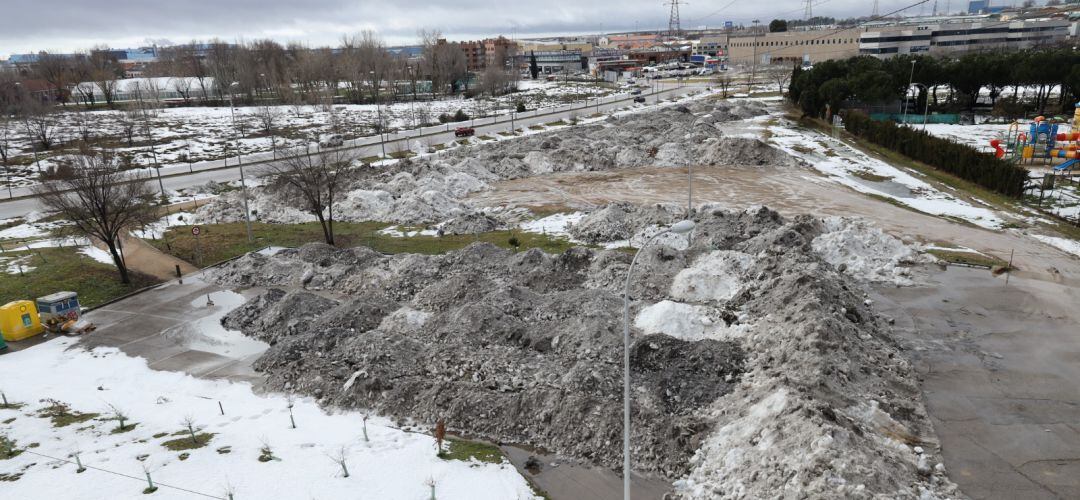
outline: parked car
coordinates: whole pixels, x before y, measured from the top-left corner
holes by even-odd
[[[630,92],[633,95],[639,95],[643,92],[639,89],[636,89]]]
[[[644,103],[646,102],[646,98],[643,96],[638,96],[634,98],[634,102],[637,103]]]
[[[460,127],[455,129],[455,137],[467,137],[475,135],[475,130],[470,127]]]
[[[331,134],[329,135],[324,135],[320,137],[319,145],[324,148],[331,147],[338,147],[343,146],[344,140],[342,136],[337,134]]]

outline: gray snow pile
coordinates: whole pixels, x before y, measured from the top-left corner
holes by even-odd
[[[700,101],[683,106],[610,118],[594,124],[552,131],[494,143],[465,147],[452,143],[449,151],[426,158],[405,160],[377,168],[357,168],[351,173],[346,191],[335,208],[336,219],[344,221],[378,221],[402,224],[433,224],[480,211],[483,207],[472,207],[463,200],[472,193],[487,189],[491,182],[548,174],[554,172],[611,170],[648,166],[684,167],[690,165],[791,166],[796,160],[757,139],[724,136],[721,129],[724,122],[762,115],[768,112],[760,102]],[[252,188],[252,208],[258,221],[287,223],[314,220],[296,207],[296,196],[285,189],[271,185]],[[225,194],[198,211],[199,220],[209,223],[239,221],[242,215],[242,197],[234,192]],[[618,239],[631,239],[631,233]]]
[[[685,498],[947,498],[961,495],[945,474],[913,370],[891,335],[889,324],[866,301],[859,282],[820,256],[813,244],[831,225],[806,215],[788,220],[765,208],[741,212],[714,210],[699,212],[692,245],[683,250],[657,244],[642,252],[631,283],[633,417],[632,452],[634,469],[672,480],[675,495]],[[502,442],[528,445],[615,468],[621,462],[621,292],[631,255],[622,251],[575,248],[554,256],[535,249],[516,253],[479,243],[444,255],[380,255],[366,248],[339,249],[317,243],[267,256],[254,253],[220,267],[211,278],[226,286],[271,288],[225,318],[226,325],[272,344],[254,366],[267,375],[269,387],[311,395],[327,406],[364,409],[429,426],[443,417],[451,430]]]
[[[826,231],[812,241],[813,249],[825,260],[844,271],[862,280],[876,282],[890,282],[900,285],[908,285],[912,283],[908,266],[926,259],[899,239],[885,233],[881,229],[862,219],[846,217],[829,217],[822,220]]]

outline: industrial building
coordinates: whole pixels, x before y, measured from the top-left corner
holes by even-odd
[[[983,15],[958,18],[923,18],[900,24],[880,24],[845,30],[835,29],[768,33],[763,31],[735,33],[729,36],[727,43],[729,61],[738,64],[749,64],[755,61],[760,64],[802,62],[808,64],[833,59],[842,59],[859,55],[871,55],[877,57],[891,57],[896,55],[925,53],[943,55],[984,50],[1017,50],[1062,43],[1069,35],[1075,24],[1065,19],[1005,20]]]

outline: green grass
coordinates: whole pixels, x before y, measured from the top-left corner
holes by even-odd
[[[417,155],[411,151],[400,151],[396,152],[393,152],[388,155],[394,159],[399,159],[410,158]]]
[[[487,141],[494,140],[495,138],[489,135],[482,135],[477,137],[478,140],[483,140]]]
[[[370,164],[381,160],[382,159],[378,156],[369,156],[361,159],[360,161],[365,164]]]
[[[498,446],[483,442],[466,440],[457,438],[447,438],[446,449],[438,455],[445,460],[452,460],[469,461],[474,459],[480,462],[496,464],[504,463],[505,458]]]
[[[179,438],[167,441],[161,443],[162,446],[172,451],[181,451],[201,448],[206,446],[212,439],[215,433],[196,433],[194,441],[186,431],[184,431],[184,437]]]
[[[882,182],[887,181],[892,179],[892,177],[879,175],[865,170],[858,170],[852,174],[857,177],[868,181],[875,182]]]
[[[0,460],[5,460],[13,458],[21,454],[23,450],[18,448],[15,440],[10,439],[5,435],[0,435]]]
[[[137,427],[138,423],[125,423],[125,427],[121,428],[119,426],[114,428],[110,433],[113,434],[119,434],[129,432]]]
[[[545,123],[545,126],[551,127],[555,127],[559,126],[566,125],[566,122],[562,120],[557,120],[559,121],[556,121]]]
[[[157,283],[156,278],[131,271],[132,284],[123,285],[114,266],[98,262],[78,252],[73,248],[40,248],[33,251],[7,251],[0,256],[13,258],[0,264],[5,267],[16,258],[29,257],[23,260],[23,265],[35,268],[20,275],[17,271],[13,274],[0,272],[0,303],[6,303],[13,300],[26,299],[30,300],[59,291],[73,291],[78,293],[81,305],[91,307],[121,296],[143,287]]]
[[[928,253],[946,262],[990,268],[1001,267],[1005,267],[1009,264],[1002,259],[973,252],[955,251],[944,249],[929,249]]]
[[[546,128],[544,126],[540,125],[534,125],[527,127],[531,130],[538,131],[543,130]]]
[[[84,413],[73,410],[66,404],[56,401],[52,401],[49,405],[39,411],[38,416],[42,418],[49,418],[53,426],[57,428],[88,421],[100,417],[99,413]]]
[[[243,223],[201,225],[202,231],[200,238],[204,266],[268,246],[298,247],[306,243],[323,241],[322,230],[317,222],[300,224],[274,224],[252,223],[256,243],[248,244]],[[489,242],[506,249],[512,248],[509,242],[512,233],[506,231],[497,231],[475,235],[459,235],[398,237],[377,233],[390,224],[376,222],[354,223],[340,223],[335,223],[335,240],[338,247],[367,246],[382,253],[406,253],[439,254],[463,248],[475,242]],[[195,240],[187,226],[174,226],[167,234],[171,249],[166,247],[162,240],[146,240],[161,250],[193,263],[195,259]],[[533,233],[514,232],[521,249],[539,248],[550,253],[561,253],[575,245],[564,239]]]

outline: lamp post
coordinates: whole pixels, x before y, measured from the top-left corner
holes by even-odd
[[[242,196],[244,211],[247,238],[249,243],[253,243],[253,237],[248,200],[248,194],[242,161],[242,155],[234,135],[234,145],[238,155],[238,162],[242,191]],[[236,133],[236,128],[235,113],[233,97],[233,89],[238,87],[238,82],[232,82],[228,88],[232,126],[234,134]]]
[[[386,142],[381,111],[380,102],[378,98],[378,93],[374,91],[374,96],[377,109],[378,128],[380,135],[380,142],[382,153],[382,158],[386,159],[385,141]],[[369,76],[370,74],[373,88],[376,84],[374,77],[375,77],[375,71],[369,71]]]
[[[906,119],[908,107],[908,93],[912,85],[913,79],[913,75],[916,63],[916,59],[911,61],[911,70],[909,76],[909,85],[905,89],[904,101],[903,114],[903,124],[906,125],[907,123]]]
[[[623,493],[624,500],[630,499],[630,408],[630,351],[629,310],[630,303],[629,294],[629,286],[634,266],[639,255],[649,244],[662,235],[670,233],[679,234],[686,234],[694,230],[695,224],[692,220],[683,220],[654,235],[641,246],[636,253],[627,272],[624,286],[623,329],[624,350],[623,355],[624,380],[623,389]]]
[[[928,95],[924,104],[924,114],[922,128],[924,131],[927,123],[928,111],[929,97]],[[914,86],[923,88],[925,94],[929,94],[929,89],[927,85],[920,83],[913,83]]]

